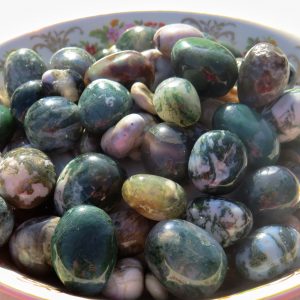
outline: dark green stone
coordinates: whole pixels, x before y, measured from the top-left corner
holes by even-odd
[[[155,29],[150,27],[144,26],[135,26],[133,27],[128,29],[124,32],[123,32],[119,38],[116,43],[116,47],[121,50],[132,50],[141,51],[139,52],[149,49],[154,48],[153,38],[156,31]]]
[[[10,208],[2,197],[0,197],[0,247],[4,245],[8,240],[13,231],[14,225],[15,224],[14,219],[14,215],[12,209]]]
[[[5,107],[4,105],[0,104],[0,148],[2,149],[6,144],[11,137],[15,128],[15,123],[12,115],[9,109],[10,108]]]
[[[145,259],[151,271],[168,290],[172,294],[181,299],[202,299],[203,296],[210,296],[219,288],[224,279],[227,268],[227,259],[224,251],[217,241],[212,238],[206,231],[187,221],[174,219],[160,222],[151,230],[146,241],[145,248]]]
[[[246,147],[250,166],[256,167],[260,167],[276,163],[279,157],[280,145],[275,131],[271,125],[255,111],[243,104],[233,103],[221,105],[215,113],[213,117],[213,129],[219,129],[228,130],[236,134],[242,141]]]
[[[42,87],[41,80],[33,80],[25,83],[19,86],[14,92],[11,98],[11,112],[14,117],[21,123],[23,123],[25,118],[26,113],[27,111],[30,107],[32,105],[39,100],[44,97],[44,93]]]
[[[66,287],[71,291],[86,295],[94,295],[100,293],[104,287],[115,265],[117,253],[117,246],[114,227],[110,218],[103,210],[91,205],[80,205],[69,210],[61,219],[57,226],[51,243],[52,253],[52,263],[59,278]]]
[[[37,148],[46,151],[59,150],[66,151],[73,148],[75,144],[81,135],[82,129],[78,106],[63,97],[55,96],[43,98],[33,104],[28,110],[25,117],[24,126],[27,137],[32,145]]]
[[[173,47],[171,55],[171,60],[175,70],[175,74],[180,77],[187,79],[194,85],[200,97],[202,96],[209,97],[216,97],[226,95],[234,85],[237,79],[238,71],[235,58],[230,51],[221,45],[213,41],[204,38],[194,37],[180,39]]]
[[[18,86],[28,81],[40,79],[42,75],[47,69],[46,65],[41,57],[34,51],[26,48],[22,48],[17,50],[10,53],[5,62],[4,69],[4,83],[9,96],[11,96]]]
[[[102,133],[116,123],[123,117],[128,114],[132,106],[133,101],[127,89],[119,83],[108,79],[99,79],[94,81],[86,87],[79,100],[78,106],[79,108],[81,121],[84,127],[89,131],[93,133]]]
[[[105,210],[110,210],[120,198],[119,194],[123,183],[125,179],[124,171],[120,168],[119,164],[109,157],[105,155],[97,153],[87,153],[78,156],[68,163],[61,173],[57,181],[54,199],[57,212],[61,215],[65,213],[69,209],[75,206],[83,204],[91,204],[100,207]]]

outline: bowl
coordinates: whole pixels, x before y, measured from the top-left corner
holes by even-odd
[[[0,52],[0,101],[8,106],[8,101],[3,82],[3,67],[6,56],[15,49],[23,47],[35,49],[47,62],[55,51],[66,46],[77,46],[82,47],[92,54],[103,48],[107,48],[113,45],[122,32],[134,25],[145,25],[157,28],[170,23],[183,23],[192,25],[220,40],[231,44],[244,53],[259,41],[266,41],[279,46],[287,55],[290,61],[295,67],[296,71],[297,83],[300,84],[300,38],[288,34],[274,29],[246,21],[220,16],[196,13],[180,12],[160,12],[135,12],[101,15],[60,23],[17,37],[1,45]],[[95,298],[85,298],[69,294],[55,278],[33,278],[17,270],[13,265],[9,257],[7,247],[3,247],[0,256],[0,299],[58,299],[62,300],[97,299]],[[219,293],[212,299],[300,299],[300,270],[286,275],[280,279],[255,287],[243,286],[238,290],[228,290]]]

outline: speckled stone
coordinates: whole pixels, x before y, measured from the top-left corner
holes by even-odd
[[[293,228],[277,225],[273,225],[269,226],[265,226],[258,229],[243,241],[236,254],[236,266],[239,272],[244,278],[255,281],[262,281],[267,279],[269,280],[283,274],[289,270],[291,270],[295,262],[300,249],[300,233]]]
[[[14,129],[15,129],[15,124],[14,119],[9,109],[5,106],[1,104],[0,105],[0,148],[2,149],[6,144],[11,137],[12,137]]]
[[[39,100],[44,97],[44,92],[43,92],[41,80],[33,80],[25,83],[19,86],[14,92],[11,98],[11,113],[20,123],[24,123],[25,116],[27,112],[27,111],[30,107],[32,105]]]
[[[103,132],[116,123],[123,117],[128,114],[132,104],[132,99],[128,90],[123,86],[117,82],[106,79],[98,79],[88,85],[80,97],[78,105],[82,124],[87,130],[93,133],[101,133]]]
[[[238,82],[238,94],[240,102],[247,105],[252,108],[259,109],[277,100],[287,86],[289,77],[289,63],[285,54],[277,47],[264,41],[263,43],[259,43],[252,47],[247,53],[240,66]]]
[[[159,123],[159,124],[152,126],[145,134],[141,148],[142,162],[146,169],[149,173],[168,178],[177,181],[182,180],[187,177],[187,169],[190,151],[188,135],[187,131],[176,125],[171,123]]]
[[[226,274],[227,264],[226,254],[220,245],[204,230],[193,224],[183,220],[175,220],[160,221],[150,232],[145,245],[145,256],[148,266],[152,272],[167,289],[172,294],[181,299],[200,299],[204,296],[209,296],[215,293],[222,283]]]
[[[58,69],[51,69],[47,71],[42,75],[42,88],[45,96],[61,96],[73,102],[77,102],[85,87],[82,76],[77,72],[71,69],[62,70]]]
[[[4,66],[4,84],[9,96],[11,96],[17,87],[18,87],[22,84],[32,80],[36,80],[41,79],[42,74],[47,70],[46,64],[40,56],[34,51],[30,49],[25,48],[21,48],[17,50],[10,53],[6,59]]]
[[[228,130],[236,134],[242,141],[246,147],[249,164],[255,168],[273,164],[277,162],[279,156],[280,148],[279,140],[278,140],[276,132],[270,124],[256,112],[244,104],[232,103],[228,103],[220,107],[215,113],[213,117],[213,128],[216,129]]]
[[[46,200],[51,193],[54,187],[56,179],[56,176],[53,165],[48,156],[39,150],[38,149],[21,147],[13,150],[4,155],[0,162],[0,194],[6,201],[17,208],[30,209],[37,206]]]
[[[109,157],[105,155],[97,153],[86,153],[78,156],[67,164],[58,178],[54,196],[55,207],[59,215],[63,215],[67,210],[75,206],[83,204],[91,204],[99,207],[105,210],[110,210],[116,203],[119,199],[119,193],[125,177],[124,171],[119,166],[119,164]]]
[[[300,88],[296,87],[292,89],[285,92],[281,96],[272,106],[268,107],[262,112],[262,116],[274,126],[277,132],[279,140],[282,143],[292,141],[300,136]]]
[[[180,39],[174,46],[171,55],[171,59],[176,75],[184,78],[190,81],[196,89],[200,97],[218,97],[226,95],[234,85],[237,79],[238,71],[235,58],[230,51],[221,45],[213,41],[204,38],[194,37]]]
[[[182,127],[186,127],[195,124],[199,119],[201,115],[201,106],[199,97],[193,85],[187,80],[182,78],[176,77],[172,77],[165,80],[156,88],[153,98],[154,107],[159,117],[163,120],[167,122],[171,122],[177,125]]]
[[[85,295],[96,295],[104,288],[115,265],[117,253],[117,248],[115,234],[111,219],[103,210],[91,205],[81,205],[71,209],[60,219],[53,236],[51,244],[52,264],[59,278],[69,291]]]
[[[252,211],[255,216],[259,215],[261,217],[270,217],[280,219],[286,214],[289,214],[295,211],[300,205],[299,182],[295,175],[287,168],[280,166],[268,166],[259,169],[249,175],[243,182],[239,190],[239,194],[241,199]]]
[[[157,221],[180,217],[185,212],[187,201],[185,191],[180,185],[173,181],[166,178],[154,175],[144,174],[138,174],[132,176],[125,181],[122,187],[122,195],[127,204],[145,217]]]
[[[4,245],[8,240],[10,237],[13,231],[15,220],[13,212],[11,208],[10,208],[2,197],[0,197],[0,247]]]
[[[97,79],[104,78],[116,81],[129,88],[133,83],[138,81],[146,84],[147,86],[151,86],[154,80],[154,70],[153,66],[140,52],[132,50],[124,50],[108,55],[97,61],[88,69],[85,75],[84,80],[85,84],[87,85],[91,82]]]
[[[131,50],[142,51],[153,48],[154,47],[153,38],[154,35],[156,31],[154,28],[145,26],[134,26],[124,31],[121,35],[116,42],[116,47],[121,50]]]
[[[85,73],[90,66],[95,62],[95,58],[85,50],[81,48],[77,47],[64,47],[55,52],[50,59],[50,68],[53,69],[71,69],[77,72],[83,77]]]
[[[211,234],[223,247],[227,247],[235,243],[239,240],[247,236],[251,230],[253,225],[253,217],[251,212],[243,203],[226,199],[221,197],[207,196],[201,196],[192,200],[189,204],[187,210],[187,220],[202,228]]]
[[[55,96],[43,98],[33,104],[28,110],[25,117],[24,126],[27,137],[32,145],[37,148],[46,151],[58,150],[65,151],[73,148],[78,139],[81,137],[82,127],[80,120],[80,116],[78,106],[63,97]]]
[[[242,142],[235,134],[228,131],[220,130],[212,130],[200,136],[193,148],[189,159],[188,168],[189,175],[194,185],[202,192],[214,194],[220,194],[232,191],[237,185],[243,176],[247,166],[247,158],[246,149]]]
[[[39,217],[30,219],[18,226],[11,238],[9,244],[10,250],[10,254],[14,262],[19,269],[31,274],[40,275],[44,275],[49,274],[52,269],[51,258],[51,240],[55,229],[60,219],[59,217],[51,216],[46,216],[44,217]]]

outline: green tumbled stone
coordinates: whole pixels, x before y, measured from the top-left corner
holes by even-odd
[[[165,80],[156,88],[153,98],[153,103],[156,111],[160,118],[167,122],[175,123],[177,125],[182,127],[186,127],[195,124],[199,119],[201,115],[201,106],[199,97],[193,85],[188,80],[181,78],[176,77],[172,77]]]
[[[191,223],[183,220],[175,220],[160,221],[150,232],[146,241],[145,248],[145,259],[151,271],[168,290],[172,294],[181,299],[202,299],[203,296],[209,296],[215,293],[217,289],[221,286],[225,276],[227,268],[227,259],[224,251],[217,241],[212,238],[206,231]]]
[[[9,109],[5,106],[1,104],[0,105],[0,148],[2,149],[6,144],[11,137],[15,128],[15,123],[12,115]]]
[[[14,219],[14,215],[12,209],[10,208],[2,197],[0,197],[0,247],[4,245],[8,240],[13,231],[14,226],[15,222]]]
[[[230,51],[221,45],[213,41],[204,38],[194,37],[180,39],[173,47],[171,55],[171,60],[175,70],[175,74],[188,80],[194,85],[200,97],[202,96],[209,97],[217,97],[226,95],[234,85],[237,79],[238,71],[235,58]]]
[[[117,246],[114,228],[111,219],[103,210],[91,205],[81,205],[71,209],[62,217],[57,226],[53,236],[51,245],[52,253],[52,263],[59,278],[68,290],[86,295],[94,295],[101,292],[105,285],[115,265],[117,253]]]

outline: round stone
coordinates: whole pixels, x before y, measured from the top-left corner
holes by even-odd
[[[14,215],[12,209],[10,208],[2,197],[0,197],[0,246],[2,247],[9,239],[13,231],[15,220]]]

